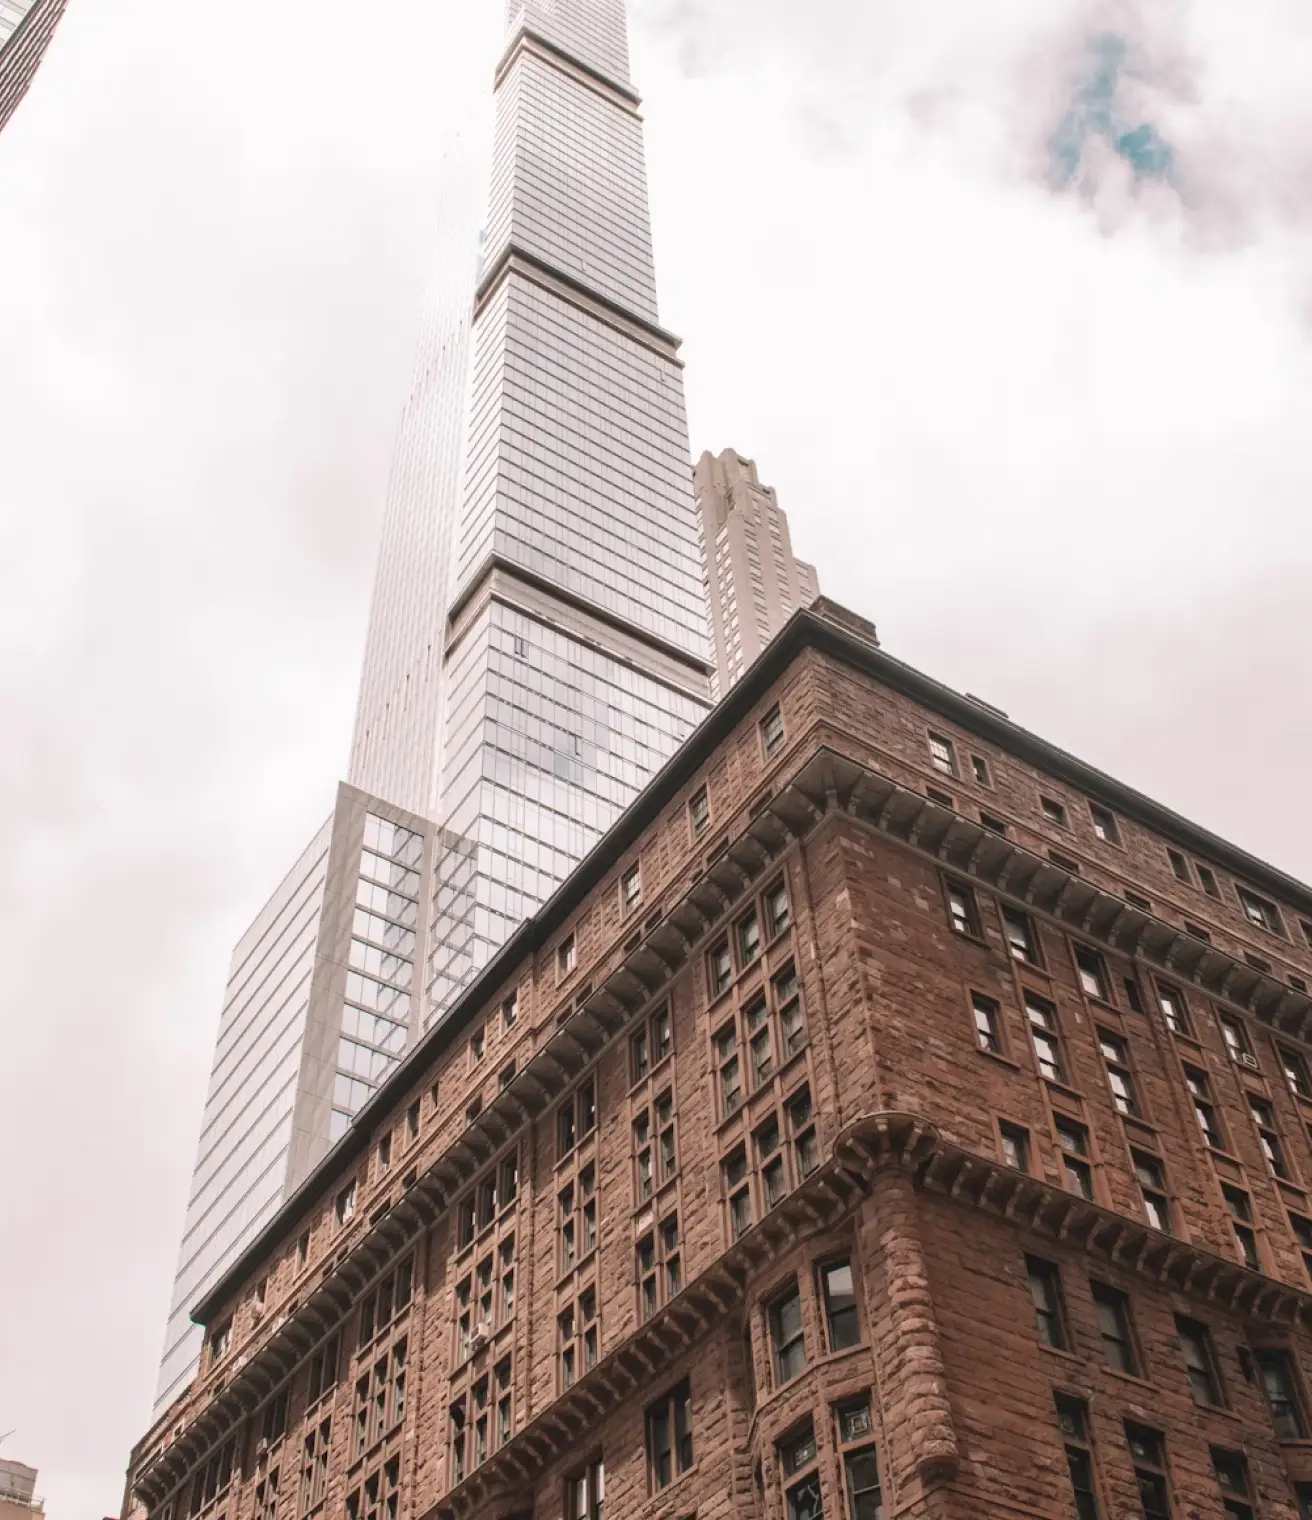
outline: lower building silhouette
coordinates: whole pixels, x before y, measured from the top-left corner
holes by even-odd
[[[1312,1516],[1310,1343],[1312,891],[886,653],[866,622],[823,599],[794,617],[587,858],[382,1085],[343,1138],[198,1306],[206,1342],[199,1376],[133,1451],[124,1514],[155,1519],[660,1520],[1015,1517]]]

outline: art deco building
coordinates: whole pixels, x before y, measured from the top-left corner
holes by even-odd
[[[0,0],[0,131],[5,126],[29,88],[68,0]]]
[[[552,896],[482,969],[198,1305],[207,1335],[200,1377],[132,1453],[125,1516],[160,1520],[510,1520],[728,1520],[1200,1517],[1283,1520],[1312,1514],[1312,996],[1312,890],[879,649],[869,625],[822,600],[789,624]]]
[[[512,0],[499,56],[474,27],[466,51],[442,59],[453,86],[472,70],[496,89],[486,123],[475,110],[445,154],[435,278],[390,479],[348,780],[329,819],[237,948],[222,1019],[165,1340],[156,1407],[163,1410],[193,1375],[200,1344],[190,1309],[333,1143],[422,1029],[441,1016],[496,949],[557,887],[710,709],[712,666],[677,340],[658,324],[638,98],[629,79],[623,0]],[[376,835],[397,841],[396,854],[369,842]]]
[[[729,449],[716,456],[704,451],[694,470],[694,491],[700,515],[705,558],[705,581],[719,692],[732,686],[797,608],[811,605],[819,593],[816,570],[793,555],[788,522],[773,488],[760,485],[756,464]]]

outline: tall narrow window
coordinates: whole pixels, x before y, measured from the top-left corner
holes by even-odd
[[[1105,1063],[1114,1105],[1122,1115],[1139,1116],[1140,1108],[1129,1063],[1128,1044],[1121,1036],[1104,1029],[1098,1029],[1099,1047]]]
[[[1199,881],[1205,891],[1210,896],[1219,900],[1221,895],[1215,874],[1211,869],[1201,864],[1195,863]]]
[[[1011,955],[1018,961],[1034,965],[1040,964],[1035,934],[1029,917],[1019,910],[1004,905],[1001,911],[1005,934]]]
[[[775,1367],[776,1385],[780,1386],[801,1372],[807,1365],[800,1294],[795,1284],[771,1304],[769,1317]]]
[[[1246,1458],[1240,1453],[1211,1447],[1211,1456],[1218,1486],[1222,1497],[1223,1513],[1230,1520],[1254,1520],[1254,1510],[1251,1502],[1253,1495]]]
[[[1094,1282],[1091,1287],[1105,1358],[1109,1367],[1116,1371],[1134,1376],[1138,1375],[1139,1367],[1131,1323],[1128,1297],[1124,1293],[1105,1284]]]
[[[1245,1027],[1240,1021],[1230,1015],[1219,1015],[1219,1023],[1228,1052],[1233,1059],[1242,1064],[1256,1066]]]
[[[1263,1154],[1273,1174],[1283,1180],[1289,1180],[1290,1174],[1277,1129],[1273,1107],[1267,1100],[1250,1093],[1248,1099]]]
[[[689,803],[689,814],[692,831],[694,838],[698,837],[704,832],[710,821],[710,809],[707,789],[703,786],[694,794]]]
[[[1262,1386],[1269,1406],[1275,1431],[1280,1440],[1303,1440],[1306,1436],[1306,1425],[1301,1398],[1291,1353],[1287,1349],[1263,1348],[1254,1351],[1254,1358],[1258,1368]]]
[[[1002,1156],[1006,1164],[1017,1170],[1028,1173],[1030,1169],[1030,1138],[1029,1131],[1023,1127],[1002,1120],[999,1125]]]
[[[1059,1393],[1055,1397],[1058,1424],[1064,1440],[1067,1463],[1078,1520],[1099,1520],[1099,1516],[1087,1406],[1083,1401],[1071,1396]]]
[[[972,889],[964,884],[949,882],[946,888],[949,915],[952,928],[958,933],[972,938],[982,938],[977,905]]]
[[[820,1165],[820,1151],[809,1087],[803,1086],[787,1100],[786,1107],[789,1129],[793,1144],[797,1175],[800,1181],[811,1175]]]
[[[646,1416],[646,1445],[650,1490],[654,1492],[667,1486],[678,1475],[688,1470],[693,1465],[693,1443],[691,1425],[691,1403],[689,1382],[685,1380],[647,1409]]]
[[[852,1270],[849,1260],[824,1265],[820,1272],[825,1308],[829,1350],[833,1352],[861,1344],[860,1324]]]
[[[1135,1175],[1140,1185],[1146,1216],[1151,1226],[1164,1233],[1172,1233],[1169,1199],[1163,1163],[1156,1155],[1134,1148],[1131,1153]]]
[[[1224,1139],[1212,1098],[1209,1081],[1205,1073],[1196,1068],[1184,1066],[1184,1074],[1199,1127],[1208,1145],[1220,1150],[1224,1150]]]
[[[1099,1001],[1106,1002],[1110,1000],[1108,979],[1104,963],[1100,954],[1085,946],[1077,945],[1074,950],[1074,956],[1081,986],[1087,996]]]
[[[1177,1314],[1175,1321],[1188,1380],[1195,1403],[1203,1406],[1220,1407],[1222,1403],[1214,1350],[1210,1332],[1204,1324]]]
[[[785,728],[780,708],[776,703],[761,721],[760,728],[765,754],[769,757],[781,748],[785,735]]]
[[[817,1461],[818,1453],[813,1428],[809,1421],[804,1426],[796,1429],[778,1445],[778,1451],[784,1483],[788,1520],[823,1520],[822,1497]]]
[[[848,1507],[845,1512],[853,1520],[883,1520],[882,1494],[876,1448],[870,1441],[872,1428],[869,1399],[860,1398],[839,1404],[836,1410],[838,1449],[842,1465]]]
[[[777,881],[765,894],[763,899],[769,936],[773,940],[790,925],[790,907],[786,884],[782,881]]]
[[[1183,854],[1176,850],[1168,848],[1167,853],[1172,870],[1177,879],[1188,884],[1192,884],[1188,863]]]
[[[1300,1246],[1306,1271],[1312,1280],[1312,1219],[1291,1212],[1288,1217],[1293,1232]]]
[[[717,1033],[714,1041],[718,1068],[722,1113],[727,1117],[738,1110],[742,1101],[742,1083],[736,1031],[734,1024],[730,1023]]]
[[[1058,1117],[1055,1121],[1056,1134],[1061,1151],[1061,1158],[1067,1190],[1090,1201],[1094,1200],[1093,1176],[1090,1161],[1089,1135],[1085,1127],[1073,1121]]]
[[[978,1048],[991,1054],[1001,1054],[1003,1049],[1001,1035],[1000,1012],[998,1002],[975,991],[972,995],[972,1007]]]
[[[950,739],[942,735],[931,732],[928,737],[930,759],[933,767],[941,773],[952,776],[957,776],[957,765],[954,745]]]
[[[1064,1083],[1066,1078],[1055,1008],[1051,1003],[1035,994],[1028,991],[1025,995],[1025,1005],[1038,1067],[1042,1076],[1054,1082]]]
[[[1133,1465],[1144,1520],[1170,1520],[1171,1509],[1164,1439],[1159,1431],[1127,1421],[1125,1425],[1126,1437]]]
[[[1057,1265],[1028,1255],[1025,1259],[1030,1291],[1035,1310],[1037,1327],[1043,1344],[1059,1350],[1066,1349],[1068,1345],[1059,1273]]]
[[[737,928],[738,947],[741,963],[745,966],[752,964],[760,954],[761,944],[760,920],[754,909],[739,922]]]
[[[740,1146],[721,1164],[727,1198],[731,1237],[735,1241],[749,1229],[753,1221],[750,1181],[745,1148]]]
[[[1158,983],[1159,1005],[1168,1027],[1173,1033],[1188,1036],[1192,1036],[1192,1031],[1187,1004],[1182,993],[1176,988]]]
[[[605,1476],[603,1460],[599,1457],[592,1461],[584,1472],[567,1480],[565,1520],[603,1520],[605,1499]]]
[[[717,998],[733,981],[733,965],[732,956],[727,941],[722,941],[710,951],[708,958],[708,970],[712,996]]]
[[[1222,1191],[1225,1202],[1232,1219],[1232,1226],[1241,1258],[1245,1266],[1254,1271],[1261,1271],[1261,1265],[1253,1223],[1251,1200],[1246,1192],[1229,1184],[1222,1184]]]
[[[635,863],[622,873],[620,880],[621,913],[626,917],[641,906],[643,895],[640,863]]]
[[[1290,1090],[1296,1097],[1312,1102],[1312,1082],[1309,1078],[1307,1063],[1301,1053],[1284,1046],[1278,1046],[1277,1049],[1283,1072]]]

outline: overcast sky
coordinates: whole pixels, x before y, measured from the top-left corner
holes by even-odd
[[[180,0],[73,0],[40,77],[0,145],[0,1006],[0,1422],[5,1454],[38,1465],[52,1520],[116,1514],[129,1445],[146,1428],[226,963],[232,943],[328,810],[347,752],[374,547],[394,421],[408,377],[435,211],[436,165],[453,97],[442,85],[442,38],[479,0],[279,0],[246,10]],[[1297,874],[1312,874],[1308,807],[1312,447],[1312,21],[1302,0],[1066,0],[636,0],[633,71],[644,94],[663,321],[684,337],[693,449],[734,446],[759,460],[826,592],[877,621],[886,647]]]

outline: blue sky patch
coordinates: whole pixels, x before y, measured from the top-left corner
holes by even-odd
[[[1132,168],[1136,181],[1151,179],[1171,180],[1174,163],[1173,150],[1153,123],[1126,119],[1121,88],[1127,69],[1129,49],[1122,37],[1104,33],[1089,39],[1084,76],[1076,87],[1068,110],[1048,141],[1052,181],[1057,187],[1066,188],[1077,176],[1089,142],[1099,137]]]

